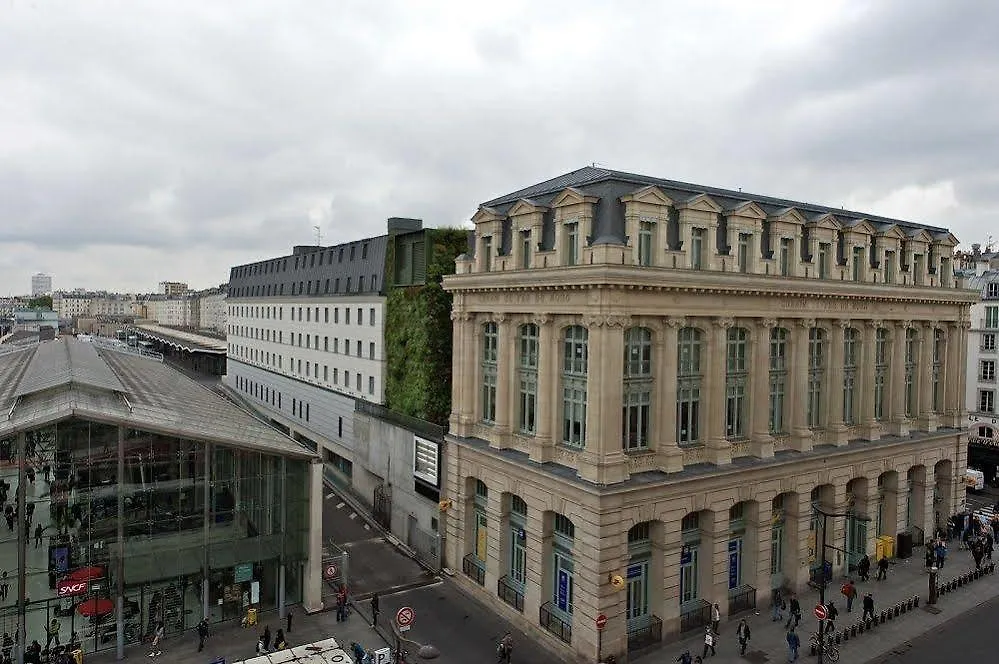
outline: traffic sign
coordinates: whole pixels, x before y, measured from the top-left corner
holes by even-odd
[[[415,612],[411,607],[405,606],[397,610],[396,618],[396,622],[400,629],[400,631],[408,631],[415,620]]]
[[[339,570],[336,564],[329,563],[325,566],[324,571],[324,575],[327,580],[332,580],[337,578]]]
[[[603,630],[607,623],[607,616],[604,614],[600,614],[595,619],[596,628],[599,630]]]
[[[818,620],[825,620],[828,616],[828,612],[826,607],[821,604],[817,604],[814,609],[813,612],[815,616]]]

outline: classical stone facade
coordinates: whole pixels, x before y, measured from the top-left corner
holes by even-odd
[[[800,588],[817,574],[824,525],[814,508],[849,516],[828,519],[825,534],[834,574],[875,552],[878,536],[919,539],[960,505],[966,454],[964,387],[969,306],[978,297],[953,276],[951,259],[956,240],[942,229],[588,167],[485,204],[475,216],[475,246],[444,285],[454,296],[454,383],[447,462],[446,558],[463,582],[550,645],[589,662],[597,655],[596,617],[604,614],[603,652],[623,656],[702,625],[710,604],[718,603],[724,616],[768,603],[774,587]]]

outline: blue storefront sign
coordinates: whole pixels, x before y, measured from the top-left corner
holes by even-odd
[[[568,589],[569,577],[567,571],[559,569],[558,571],[557,584],[557,607],[563,611],[568,611]]]
[[[729,589],[735,589],[739,584],[739,578],[740,548],[741,540],[730,540],[728,544],[729,560],[729,580],[728,585]]]
[[[627,569],[627,579],[634,579],[640,577],[642,574],[643,569],[643,565],[641,563],[630,565]]]
[[[689,565],[692,561],[692,552],[690,548],[685,545],[681,550],[681,554],[680,565]]]

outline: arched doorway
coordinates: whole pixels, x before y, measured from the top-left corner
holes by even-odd
[[[846,569],[850,571],[854,570],[861,559],[867,553],[870,522],[872,518],[877,521],[877,514],[880,509],[880,496],[869,496],[869,480],[865,477],[859,477],[851,480],[847,485],[847,504],[845,524],[845,539],[844,544]],[[873,510],[874,516],[870,514]]]

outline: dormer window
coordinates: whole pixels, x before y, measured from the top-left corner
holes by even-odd
[[[793,251],[793,239],[789,238],[782,238],[780,243],[779,262],[780,276],[787,277],[791,276],[791,259]]]
[[[703,269],[704,263],[704,249],[705,229],[695,228],[691,232],[691,253],[690,257],[692,269],[699,270]]]
[[[831,243],[819,243],[817,257],[817,267],[818,277],[821,279],[828,279],[830,275],[830,259],[832,251]]]
[[[886,251],[884,260],[883,279],[884,283],[890,284],[895,282],[895,277],[896,255],[894,251]]]
[[[523,269],[527,269],[531,268],[532,256],[532,249],[531,245],[532,239],[530,230],[521,232],[521,266]]]
[[[922,285],[924,278],[924,258],[923,254],[913,254],[912,263],[912,279],[914,285]]]
[[[854,246],[852,252],[852,275],[853,281],[858,282],[862,281],[864,276],[863,269],[863,263],[865,255],[864,247],[858,246]]]
[[[749,270],[749,254],[752,235],[747,233],[740,233],[738,237],[736,250],[737,268],[740,273],[747,273]]]
[[[986,287],[986,297],[991,298],[999,298],[999,283],[988,283]]]
[[[489,272],[492,268],[492,247],[493,249],[492,240],[493,240],[492,236],[487,236],[482,239],[482,250],[483,254],[482,259],[482,267],[484,272]]]
[[[578,222],[572,222],[563,224],[564,236],[564,241],[565,265],[570,266],[579,264],[579,226]]]
[[[952,273],[951,264],[951,259],[948,257],[941,257],[940,262],[940,285],[948,288],[951,284]]]
[[[652,265],[652,252],[654,232],[654,226],[653,222],[643,221],[639,223],[638,244],[638,259],[639,265],[646,266]]]

